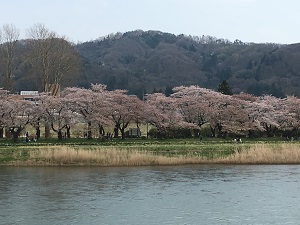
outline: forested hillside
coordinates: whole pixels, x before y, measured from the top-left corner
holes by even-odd
[[[247,92],[257,95],[272,94],[278,97],[285,95],[295,95],[300,96],[300,63],[300,44],[289,45],[244,43],[238,40],[233,42],[208,36],[196,37],[181,35],[176,36],[172,34],[155,31],[135,31],[122,34],[118,33],[102,39],[77,45],[78,50],[82,58],[85,77],[77,84],[87,86],[91,82],[107,83],[109,89],[121,88],[128,89],[130,93],[140,95],[144,92],[163,91],[170,87],[193,84],[212,89],[216,89],[223,80],[227,80],[234,93]]]
[[[175,35],[158,31],[144,31],[139,30],[125,33],[118,33],[96,40],[73,45],[80,58],[80,70],[76,70],[68,79],[62,79],[62,87],[69,86],[90,87],[90,83],[99,83],[106,84],[109,90],[116,89],[126,89],[131,94],[135,94],[141,97],[144,93],[161,92],[169,92],[172,87],[183,85],[195,85],[216,90],[222,81],[226,80],[232,88],[233,93],[248,92],[256,95],[271,94],[277,97],[281,97],[285,95],[293,95],[300,96],[300,44],[286,45],[266,43],[265,44],[245,43],[238,40],[233,42],[208,36],[199,37],[183,35]],[[26,63],[25,56],[29,48],[26,41],[18,41],[14,70],[14,91],[38,89],[38,85],[30,79],[30,68]],[[2,68],[6,65],[2,61]]]

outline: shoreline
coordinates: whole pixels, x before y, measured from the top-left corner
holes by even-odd
[[[300,164],[300,143],[252,143],[250,144],[241,144],[200,145],[196,146],[188,145],[184,146],[180,145],[158,146],[150,146],[146,147],[141,145],[125,147],[108,146],[59,146],[30,146],[26,147],[22,146],[18,147],[0,148],[0,166],[38,166],[36,167],[49,166],[61,167],[68,166],[93,166],[106,167],[129,166],[162,166],[204,164],[260,165]]]

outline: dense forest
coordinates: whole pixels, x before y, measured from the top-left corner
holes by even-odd
[[[77,44],[70,44],[77,54],[79,59],[76,63],[78,68],[68,71],[68,75],[59,81],[62,87],[75,86],[89,88],[91,83],[98,83],[105,84],[109,90],[118,89],[127,89],[129,94],[134,94],[140,97],[147,93],[160,92],[170,94],[172,87],[183,85],[198,85],[202,87],[216,90],[225,79],[230,86],[233,93],[247,92],[259,96],[265,94],[271,94],[277,97],[288,95],[300,96],[300,44],[285,45],[270,43],[259,44],[255,43],[245,43],[239,40],[233,42],[209,36],[197,36],[177,35],[155,31],[145,31],[137,30],[129,32],[112,34],[96,40]],[[13,91],[17,92],[23,90],[40,90],[40,85],[33,78],[31,69],[32,65],[27,63],[28,52],[30,52],[30,40],[18,40],[16,44],[14,60],[12,65]],[[5,88],[4,81],[6,64],[4,60],[0,60],[1,85]],[[0,57],[3,59],[3,53]]]

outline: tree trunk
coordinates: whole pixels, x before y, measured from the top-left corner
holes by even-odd
[[[5,136],[8,140],[9,139],[13,136],[12,135],[8,127],[6,127],[5,130]]]
[[[222,130],[223,126],[219,123],[217,123],[218,135],[218,137],[223,137],[223,133]]]
[[[37,127],[36,128],[36,139],[39,140],[40,139],[41,131],[39,126]]]
[[[60,129],[59,128],[57,132],[58,138],[58,140],[61,141],[63,139],[62,130]]]
[[[118,127],[115,127],[114,130],[114,138],[118,138],[118,131],[119,131]]]
[[[129,123],[121,123],[123,124],[119,124],[118,127],[121,133],[122,140],[126,139],[125,138],[125,130],[127,127]]]
[[[216,135],[216,129],[211,126],[210,125],[211,133],[211,137],[215,137]]]
[[[51,134],[50,136],[50,127],[49,123],[46,122],[45,125],[45,138],[50,138]]]
[[[13,138],[14,143],[17,143],[18,137],[18,136],[17,132],[13,131],[11,131]]]
[[[14,143],[17,143],[18,139],[19,136],[22,129],[21,128],[21,127],[17,128],[10,128],[10,133],[12,134]]]
[[[71,128],[68,124],[66,127],[66,138],[69,138],[67,139],[71,138],[70,130]]]
[[[4,135],[4,128],[2,128],[4,127],[0,128],[0,139],[3,139]]]
[[[194,137],[196,138],[200,136],[200,129],[193,129]]]
[[[98,124],[98,132],[99,138],[104,136],[105,135],[105,131],[102,125]]]
[[[254,136],[254,130],[248,130],[248,136],[249,138],[253,138]]]
[[[270,126],[266,125],[265,127],[266,129],[267,137],[273,137],[274,135],[274,133],[276,129],[276,128],[275,126],[273,130],[272,127],[272,125],[268,125]]]
[[[51,127],[53,131],[57,133],[58,140],[61,141],[63,138],[63,134],[62,129],[66,127],[65,126],[57,128],[57,129],[54,128],[54,124],[52,123],[51,122]]]
[[[228,132],[226,131],[224,132],[222,132],[222,138],[227,138],[228,136]]]
[[[157,139],[162,139],[163,137],[162,131],[158,130],[160,131],[157,131]]]
[[[91,126],[91,122],[88,122],[88,126],[87,135],[87,139],[92,139],[92,133]]]
[[[123,140],[125,139],[125,128],[122,128],[120,129],[122,141]]]

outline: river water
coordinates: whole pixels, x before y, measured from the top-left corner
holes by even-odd
[[[198,165],[196,166],[149,167],[121,167],[113,168],[91,167],[0,167],[0,224],[10,225],[14,224],[27,225],[105,224],[110,225],[116,224],[132,225],[185,224],[205,225],[214,224],[293,224],[300,224],[300,165],[227,165]]]

